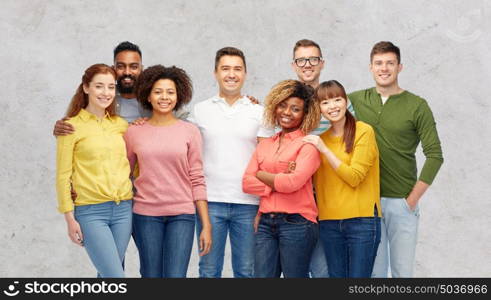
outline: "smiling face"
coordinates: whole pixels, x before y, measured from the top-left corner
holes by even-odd
[[[299,59],[306,59],[313,58],[315,60],[321,56],[320,52],[318,48],[314,46],[310,46],[306,47],[300,47],[295,51],[294,55],[294,59],[292,63],[292,68],[297,75],[299,80],[304,83],[310,85],[315,88],[319,84],[319,80],[320,74],[325,65],[323,59],[319,60],[318,64],[314,66],[309,61],[305,62],[305,65],[301,67],[297,66],[295,61]]]
[[[245,80],[246,74],[244,63],[241,57],[229,55],[225,55],[220,58],[215,71],[215,75],[217,82],[219,86],[219,92],[221,97],[230,96],[236,96],[240,95],[241,91],[243,85]]]
[[[88,101],[87,110],[96,112],[94,111],[104,112],[106,108],[108,108],[114,100],[116,88],[116,84],[114,76],[110,73],[102,74],[104,73],[99,73],[94,76],[88,85],[83,85],[83,90],[88,96]]]
[[[301,98],[295,97],[291,97],[277,104],[275,111],[277,123],[279,124],[284,132],[291,132],[297,130],[301,125],[303,121],[304,115],[304,108],[305,102]]]
[[[402,64],[400,64],[395,53],[391,52],[374,54],[370,65],[370,69],[373,75],[373,77],[378,87],[389,88],[398,87],[398,75],[402,70]]]
[[[325,99],[319,101],[320,107],[321,112],[323,116],[333,124],[338,122],[342,122],[346,118],[347,102],[343,97],[339,96],[331,98]]]
[[[177,92],[175,82],[169,79],[161,79],[155,82],[149,95],[148,100],[152,105],[154,113],[166,114],[172,112],[177,102]]]
[[[142,61],[139,52],[126,50],[118,53],[114,60],[114,68],[116,72],[117,76],[118,86],[118,91],[122,94],[133,94],[134,87],[137,80],[142,71]]]

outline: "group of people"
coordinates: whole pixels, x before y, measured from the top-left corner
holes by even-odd
[[[282,81],[273,86],[261,106],[254,97],[244,96],[241,91],[248,72],[244,52],[234,47],[222,48],[216,52],[214,74],[220,90],[216,96],[196,103],[189,113],[186,108],[193,95],[192,81],[182,68],[156,65],[143,69],[141,49],[133,43],[123,42],[114,49],[114,65],[95,64],[87,69],[63,119],[56,122],[54,132],[57,137],[57,176],[58,210],[64,214],[71,240],[85,248],[100,277],[124,277],[124,253],[132,235],[138,249],[141,277],[186,277],[195,231],[198,240],[200,277],[221,277],[227,236],[230,240],[233,277],[389,277],[412,277],[419,216],[418,202],[435,177],[444,160],[432,112],[425,100],[399,87],[398,75],[402,68],[399,48],[390,42],[379,42],[373,46],[370,56],[370,67],[376,87],[347,94],[342,84],[335,80],[320,83],[320,75],[325,63],[319,44],[305,38],[294,45],[292,66],[299,79]],[[426,160],[418,178],[415,151],[421,141]]]

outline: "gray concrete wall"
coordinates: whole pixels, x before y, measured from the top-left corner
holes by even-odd
[[[112,63],[112,49],[121,41],[130,40],[141,46],[145,66],[160,63],[166,65],[176,64],[188,71],[194,82],[196,102],[216,94],[217,86],[212,75],[215,50],[231,44],[244,50],[248,64],[248,78],[244,91],[262,99],[278,80],[296,77],[289,66],[293,44],[300,38],[311,38],[321,45],[327,63],[321,80],[336,78],[351,91],[373,86],[368,67],[370,47],[379,40],[390,40],[401,47],[404,70],[400,75],[401,86],[427,99],[434,112],[443,146],[445,162],[433,185],[421,201],[422,209],[415,275],[422,277],[491,277],[491,183],[491,157],[490,104],[485,95],[491,83],[491,35],[491,1],[392,1],[388,0],[348,1],[259,1],[212,0],[202,1],[80,1],[2,0],[0,14],[0,86],[1,100],[0,211],[0,277],[91,277],[96,274],[83,249],[69,242],[63,216],[56,212],[55,177],[55,140],[51,134],[54,122],[62,116],[85,68],[97,62]],[[127,256],[127,275],[138,277],[138,260],[135,248],[131,243]],[[197,255],[194,251],[188,276],[197,276]],[[224,276],[231,276],[230,260],[227,256]]]

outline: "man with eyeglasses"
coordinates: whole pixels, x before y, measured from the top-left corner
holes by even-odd
[[[293,60],[291,64],[293,70],[297,75],[298,79],[302,82],[316,89],[320,83],[320,76],[324,66],[324,60],[322,56],[322,52],[320,46],[314,41],[306,39],[303,39],[296,42],[293,51]],[[327,264],[324,250],[320,241],[319,240],[313,251],[310,266],[311,277],[316,278],[322,278],[329,277]],[[321,120],[318,128],[314,129],[311,134],[319,135],[326,131],[330,126],[330,122],[321,115]],[[350,102],[348,100],[348,109],[354,116],[354,111]]]
[[[293,58],[292,67],[294,71],[297,75],[299,80],[304,83],[316,88],[319,84],[320,73],[324,67],[324,59],[323,61],[321,50],[318,44],[313,41],[305,39],[297,41],[293,50]]]
[[[319,45],[314,41],[306,39],[303,39],[296,42],[293,51],[293,60],[291,64],[293,70],[297,75],[298,79],[302,82],[314,88],[318,88],[320,81],[320,74],[324,67],[324,61],[322,57],[322,53]],[[319,240],[313,251],[310,266],[310,275],[314,278],[322,278],[329,277],[325,255],[321,242]],[[319,135],[329,128],[329,122],[325,118],[321,116],[321,124],[311,133],[314,134]]]
[[[320,76],[324,66],[324,61],[320,47],[316,42],[307,39],[303,39],[296,42],[293,51],[293,60],[291,64],[293,71],[297,74],[298,80],[314,88],[314,89],[318,87],[320,83]],[[321,121],[319,127],[314,130],[312,134],[320,135],[330,127],[329,121],[321,116]],[[348,108],[351,113],[353,113],[353,109],[350,102]]]

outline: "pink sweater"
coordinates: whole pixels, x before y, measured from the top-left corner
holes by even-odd
[[[139,175],[135,180],[134,184],[137,191],[134,200],[133,211],[138,214],[150,216],[172,216],[182,214],[195,214],[194,200],[207,200],[205,179],[204,178],[201,151],[202,153],[202,140],[199,129],[191,123],[180,120],[169,126],[153,126],[148,123],[138,126],[130,126],[124,136],[126,144],[129,163],[132,171],[138,161]]]

